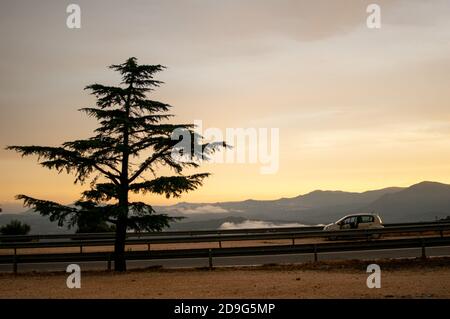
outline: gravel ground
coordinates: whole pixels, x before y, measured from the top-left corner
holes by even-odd
[[[66,285],[67,273],[38,274],[0,275],[0,298],[450,298],[450,258],[432,258],[426,261],[415,260],[374,261],[381,266],[381,288],[367,289],[366,282],[368,275],[366,268],[371,262],[352,261],[338,262],[322,262],[315,264],[291,265],[268,265],[260,267],[246,267],[220,268],[212,270],[198,269],[174,270],[151,269],[132,271],[121,274],[102,272],[82,272],[81,289],[68,289]]]

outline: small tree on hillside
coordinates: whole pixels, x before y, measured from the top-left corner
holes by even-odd
[[[193,124],[171,124],[166,122],[172,115],[167,113],[171,105],[148,99],[146,95],[162,83],[154,79],[154,74],[165,69],[160,65],[138,65],[136,58],[129,58],[125,63],[109,67],[115,71],[119,72],[122,78],[121,86],[109,86],[94,84],[86,87],[97,99],[96,107],[84,108],[80,110],[99,120],[99,126],[91,138],[66,142],[59,147],[39,146],[10,146],[6,149],[17,151],[24,156],[38,155],[42,167],[75,173],[75,183],[82,183],[90,179],[92,188],[83,193],[81,199],[72,206],[65,206],[54,202],[36,199],[25,195],[18,195],[17,198],[23,200],[25,205],[30,207],[62,225],[66,223],[73,226],[77,224],[80,217],[87,213],[99,216],[100,220],[114,224],[116,232],[114,258],[116,271],[126,271],[125,251],[126,230],[149,231],[161,230],[175,219],[164,214],[157,214],[151,205],[141,202],[129,202],[129,192],[162,194],[168,197],[178,197],[184,192],[195,190],[209,174],[203,173],[185,175],[181,174],[185,168],[196,168],[199,164],[198,159],[207,160],[212,153],[226,144],[222,142],[202,144],[201,137],[194,132]],[[169,176],[157,176],[157,168],[162,165],[168,167],[176,174]],[[177,138],[172,137],[175,130],[184,132]],[[182,161],[176,159],[173,154],[183,155]]]
[[[31,228],[29,225],[18,220],[11,220],[11,222],[1,227],[0,228],[0,233],[3,235],[27,235],[29,232]]]

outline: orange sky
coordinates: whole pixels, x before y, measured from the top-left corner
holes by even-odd
[[[96,82],[115,85],[118,77],[105,67],[131,56],[137,56],[141,63],[167,65],[168,69],[159,75],[165,83],[152,98],[173,104],[177,122],[203,120],[205,127],[275,127],[280,129],[280,165],[277,174],[261,175],[258,164],[206,164],[202,170],[214,173],[200,190],[182,197],[182,201],[207,202],[253,198],[264,199],[294,196],[316,189],[333,189],[360,191],[390,186],[406,186],[426,179],[450,183],[450,1],[376,1],[381,5],[382,28],[373,31],[366,27],[366,5],[374,1],[254,1],[78,1],[82,11],[82,29],[69,31],[65,24],[65,3],[60,1],[42,1],[34,8],[26,0],[0,4],[0,36],[2,51],[0,65],[0,205],[8,207],[17,193],[69,203],[76,199],[83,187],[73,185],[71,177],[41,168],[33,158],[21,159],[17,154],[2,150],[7,144],[56,145],[65,141],[89,136],[96,123],[76,111],[95,102],[83,89],[85,85]],[[180,201],[148,196],[144,200],[154,204],[168,204]]]

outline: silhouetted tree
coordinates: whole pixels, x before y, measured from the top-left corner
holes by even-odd
[[[5,226],[0,227],[0,233],[3,235],[24,235],[28,234],[31,228],[29,225],[18,220],[11,220],[11,222],[10,223],[5,225]]]
[[[82,213],[77,215],[77,228],[76,233],[92,233],[115,232],[115,225],[108,222],[104,220],[104,216],[101,214],[96,214],[91,211],[87,211],[86,213]]]
[[[24,205],[30,207],[62,225],[66,223],[70,226],[76,225],[80,217],[87,213],[98,215],[100,220],[114,224],[116,231],[114,260],[116,271],[126,271],[125,252],[126,230],[149,231],[160,230],[176,219],[165,214],[157,214],[151,205],[141,202],[129,202],[129,192],[162,194],[168,198],[178,197],[184,192],[193,190],[200,186],[209,173],[201,173],[190,175],[181,174],[185,168],[196,168],[199,164],[198,158],[207,160],[214,151],[226,144],[220,142],[201,144],[201,137],[194,132],[194,126],[190,124],[171,124],[164,122],[173,116],[167,113],[171,105],[148,99],[147,94],[162,83],[154,79],[154,74],[165,69],[160,65],[138,65],[136,58],[129,58],[125,63],[109,67],[120,74],[123,82],[118,86],[109,86],[94,84],[86,87],[97,99],[96,107],[84,108],[80,110],[99,120],[99,126],[95,131],[95,136],[87,139],[68,142],[59,147],[39,146],[10,146],[6,149],[18,151],[22,156],[38,155],[42,167],[75,173],[75,183],[82,183],[90,178],[91,186],[73,206],[65,206],[54,202],[36,199],[25,195],[18,195],[17,198],[24,201]],[[157,168],[162,165],[168,167],[176,174],[169,176],[157,176]],[[174,130],[180,131],[184,134],[173,137]],[[173,154],[182,155],[183,160],[177,159]],[[144,176],[149,171],[151,176]]]

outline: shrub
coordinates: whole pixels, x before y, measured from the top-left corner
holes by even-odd
[[[3,235],[27,235],[29,232],[31,228],[29,225],[18,220],[11,220],[11,222],[1,227],[0,228],[0,233]]]

